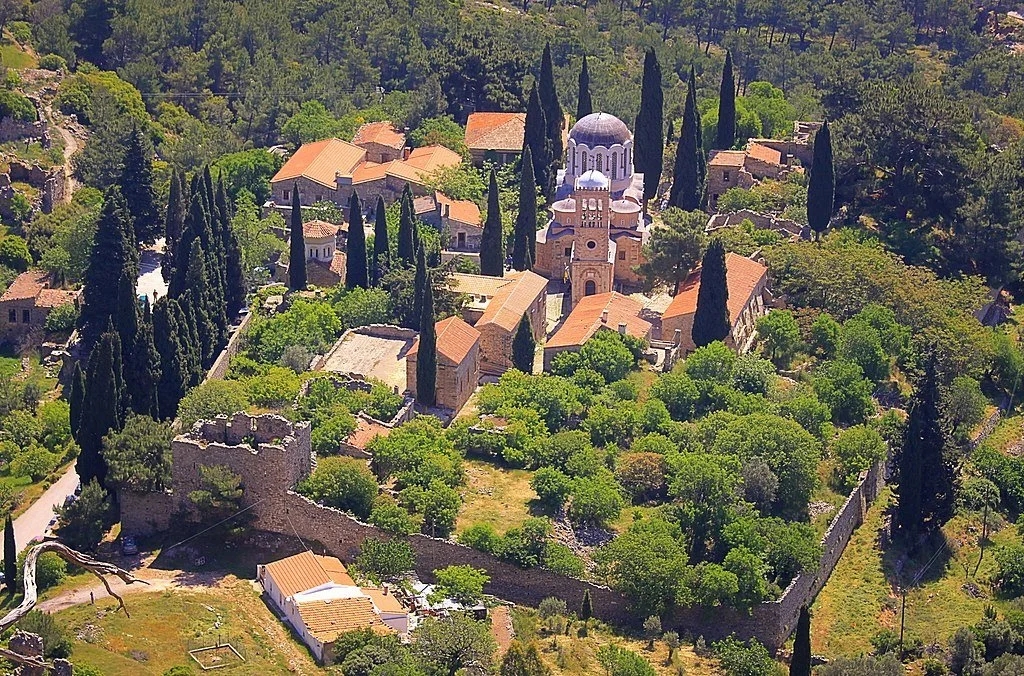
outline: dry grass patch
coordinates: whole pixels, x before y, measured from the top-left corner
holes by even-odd
[[[494,527],[497,532],[503,533],[509,529],[520,525],[531,516],[530,503],[538,498],[530,485],[531,472],[520,469],[506,469],[484,461],[468,459],[464,462],[467,482],[463,492],[463,504],[457,520],[456,531],[461,532],[474,524],[487,523]]]

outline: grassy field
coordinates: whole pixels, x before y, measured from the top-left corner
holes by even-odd
[[[22,48],[16,44],[7,43],[0,46],[0,57],[4,66],[15,69],[34,68],[37,66],[37,61],[32,55],[22,50]]]
[[[529,483],[531,471],[501,468],[489,462],[471,459],[467,459],[464,463],[466,469],[467,483],[464,493],[463,504],[457,520],[456,531],[461,532],[474,524],[489,523],[500,533],[519,525],[531,516],[530,505],[537,497]]]
[[[132,594],[125,599],[132,617],[116,611],[116,601],[109,599],[98,600],[96,605],[82,605],[59,612],[54,616],[67,627],[73,642],[72,660],[76,663],[93,666],[105,674],[161,674],[172,666],[191,663],[188,649],[214,644],[218,638],[229,641],[246,659],[218,669],[218,673],[323,673],[314,663],[305,648],[291,637],[254,592],[248,582],[241,581],[228,588],[199,593],[182,591]],[[199,665],[192,663],[197,674]]]

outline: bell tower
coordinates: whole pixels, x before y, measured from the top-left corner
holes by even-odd
[[[607,178],[595,169],[584,173],[577,182],[574,193],[576,205],[576,223],[570,269],[570,276],[572,284],[572,306],[576,305],[582,297],[612,291],[614,267],[614,243],[609,239],[610,217],[610,196]]]

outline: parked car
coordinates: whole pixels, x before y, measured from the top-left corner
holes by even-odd
[[[69,506],[75,502],[78,498],[78,495],[73,494],[66,496],[64,503],[65,508]]]
[[[122,536],[122,543],[121,547],[123,556],[132,556],[138,554],[138,548],[134,537],[130,536]]]
[[[55,517],[51,518],[46,527],[44,533],[47,534],[51,534],[56,526],[58,522],[58,516],[53,516]]]

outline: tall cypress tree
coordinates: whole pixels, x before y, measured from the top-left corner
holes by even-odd
[[[806,604],[801,606],[798,620],[795,631],[794,644],[790,667],[790,676],[811,676],[811,653],[810,630],[810,614]]]
[[[115,314],[112,318],[122,346],[122,354],[126,364],[131,360],[131,348],[134,344],[135,337],[139,329],[139,306],[136,291],[135,281],[127,274],[123,274],[119,283],[116,310]]]
[[[188,305],[194,318],[194,324],[201,348],[200,355],[200,363],[205,367],[212,363],[217,350],[219,340],[217,327],[211,316],[211,305],[208,301],[210,293],[209,287],[211,283],[207,275],[207,258],[199,240],[193,242],[186,279],[186,291],[181,297],[181,302]]]
[[[536,204],[536,186],[533,175],[533,166],[530,147],[526,146],[523,151],[520,181],[518,210],[513,231],[512,265],[515,270],[525,270],[531,268],[533,261],[531,239],[535,240],[536,234],[537,209]]]
[[[695,97],[691,87],[688,88],[684,109],[682,128],[680,132],[673,172],[673,179],[669,196],[669,205],[689,211],[700,210],[703,192],[698,161],[699,146],[697,146],[700,122],[697,116]]]
[[[661,69],[653,48],[649,48],[645,54],[640,105],[635,127],[634,142],[634,167],[644,174],[644,200],[646,208],[646,202],[657,195],[663,167],[663,97]]]
[[[160,212],[153,183],[152,149],[144,132],[134,125],[127,142],[119,184],[123,195],[131,210],[135,234],[139,241],[151,242],[159,236],[161,224]]]
[[[518,325],[512,344],[512,363],[515,368],[528,374],[532,374],[533,370],[536,348],[536,342],[533,335],[532,327],[529,320],[528,314],[524,313]]]
[[[554,79],[550,45],[546,43],[542,56],[539,80],[539,90],[540,102],[544,110],[547,127],[547,136],[550,143],[552,159],[555,164],[561,163],[565,151],[562,139],[562,132],[564,124],[564,114],[559,101]]]
[[[527,108],[524,132],[524,150],[523,157],[526,158],[525,147],[529,147],[535,181],[547,201],[553,197],[554,185],[552,148],[546,132],[547,128],[547,123],[544,110],[541,104],[537,88],[535,83],[531,91]]]
[[[103,209],[99,219],[90,254],[89,263],[84,276],[83,302],[78,321],[84,345],[91,346],[104,330],[116,311],[119,284],[122,274],[129,274],[133,279],[138,277],[138,265],[134,239],[129,239],[127,233],[131,232],[130,216],[120,191],[116,186],[111,186],[105,193]]]
[[[426,406],[433,406],[436,402],[436,388],[437,360],[435,317],[434,312],[431,274],[427,272],[421,300],[420,328],[416,368],[416,399]]]
[[[164,298],[157,301],[153,311],[153,328],[156,348],[160,358],[160,377],[158,382],[157,395],[160,417],[164,419],[171,419],[176,415],[178,404],[187,389],[190,368],[188,363],[187,348],[183,343],[178,321],[180,313],[177,300]]]
[[[158,418],[160,414],[158,400],[158,391],[161,378],[161,358],[155,346],[152,314],[148,302],[140,318],[139,327],[134,339],[134,343],[125,367],[125,380],[127,391],[131,398],[131,408],[138,414]]]
[[[192,194],[182,231],[175,246],[175,264],[172,276],[168,284],[168,295],[175,298],[179,297],[187,290],[186,279],[193,242],[199,241],[205,250],[212,235],[209,230],[203,196],[201,191]],[[199,181],[200,187],[203,182]]]
[[[347,289],[362,288],[368,288],[367,256],[365,235],[361,205],[358,195],[354,190],[349,201],[349,229],[346,250],[346,276],[345,283]]]
[[[581,606],[580,619],[583,619],[585,623],[593,616],[593,603],[589,588],[585,588]]]
[[[724,150],[732,148],[735,143],[736,121],[735,82],[734,82],[731,52],[727,50],[721,81],[720,89],[716,138],[714,148]]]
[[[480,249],[480,266],[481,274],[491,276],[499,277],[503,276],[504,266],[504,237],[499,200],[499,194],[495,172],[492,167],[489,176],[488,199],[487,214],[482,233]]]
[[[386,209],[383,197],[378,196],[375,213],[373,259],[371,270],[371,281],[373,286],[379,286],[381,280],[390,270],[390,248],[386,217]]]
[[[15,533],[12,518],[10,512],[5,517],[4,532],[4,568],[5,584],[10,594],[14,593],[17,576],[17,549]]]
[[[414,279],[414,292],[412,316],[416,327],[422,314],[422,304],[425,286],[427,282],[427,270],[424,247],[420,244],[417,249],[416,265]]]
[[[69,409],[69,421],[72,437],[77,440],[78,433],[83,411],[85,391],[85,381],[80,361],[76,361],[74,369],[72,373],[68,397]]]
[[[194,309],[194,294],[193,290],[187,290],[177,299],[177,303],[170,308],[178,313],[176,318],[180,333],[186,361],[187,386],[193,386],[199,384],[203,377],[203,347],[197,326],[197,318]]]
[[[293,290],[304,290],[307,284],[306,269],[306,256],[300,203],[297,182],[292,189],[292,205],[290,227],[289,274],[289,288]]]
[[[693,127],[693,132],[695,137],[694,146],[696,149],[696,164],[698,168],[698,176],[700,195],[701,208],[703,208],[705,200],[706,194],[707,160],[703,147],[703,136],[696,96],[697,96],[697,89],[695,75],[695,67],[691,65],[688,81],[688,85],[694,111],[695,111],[696,122]]]
[[[120,341],[115,331],[108,331],[101,336],[90,356],[83,407],[88,413],[82,416],[77,440],[81,450],[76,461],[76,471],[83,483],[96,479],[101,486],[105,486],[107,467],[102,455],[102,437],[112,430],[119,431],[124,422],[124,390],[123,386]]]
[[[397,236],[398,240],[396,253],[402,264],[408,267],[415,265],[417,244],[415,234],[415,218],[413,200],[410,185],[407,183],[403,190],[400,200],[400,216]]]
[[[243,268],[241,247],[231,225],[232,218],[230,201],[228,199],[222,175],[218,179],[217,202],[221,220],[221,226],[220,231],[225,260],[225,300],[227,313],[233,316],[245,305],[247,290],[247,284]]]
[[[162,277],[166,282],[171,279],[175,263],[174,253],[184,225],[187,199],[185,193],[184,177],[174,170],[171,176],[170,187],[164,225],[165,246],[161,266]]]
[[[698,348],[715,341],[725,340],[731,328],[727,307],[728,301],[727,275],[724,244],[720,238],[713,239],[703,257],[700,272],[700,283],[691,333],[693,342]]]
[[[586,55],[584,55],[580,72],[578,78],[578,96],[576,114],[577,121],[588,115],[593,114],[593,105],[589,86],[590,82],[588,65]]]
[[[828,123],[826,120],[815,135],[812,163],[808,185],[807,206],[807,216],[809,226],[819,239],[830,223],[834,211],[835,183],[832,144]]]
[[[667,128],[665,140],[665,146],[668,147],[673,143],[675,137],[674,134],[674,120],[670,119]]]

